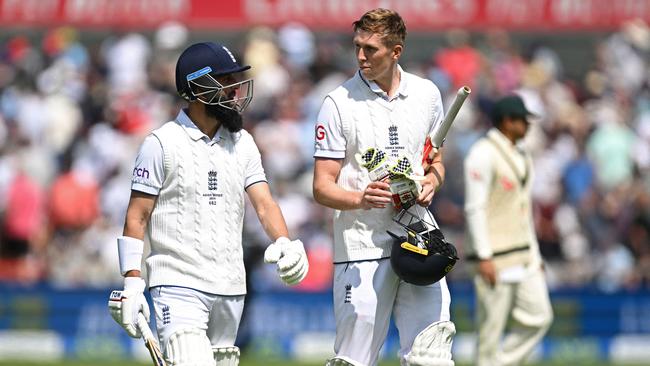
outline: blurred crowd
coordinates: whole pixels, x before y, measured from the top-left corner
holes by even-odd
[[[536,173],[533,189],[536,227],[551,287],[594,285],[606,291],[650,287],[650,31],[645,23],[631,20],[615,32],[595,37],[592,59],[579,60],[585,72],[578,78],[566,76],[561,54],[541,41],[523,48],[505,31],[491,30],[476,34],[452,29],[426,59],[409,59],[401,65],[408,71],[435,81],[449,105],[459,87],[467,84],[474,91],[461,110],[445,145],[446,182],[431,207],[448,239],[463,253],[464,233],[462,160],[470,145],[490,127],[489,112],[497,96],[517,92],[537,115],[525,143],[533,150]],[[93,37],[65,27],[0,38],[0,281],[25,284],[45,281],[61,287],[91,286],[103,287],[121,283],[115,238],[121,234],[135,157],[141,140],[153,129],[174,118],[184,103],[175,93],[174,68],[179,53],[198,37],[180,24],[169,23],[150,33],[123,32]],[[304,241],[311,263],[309,277],[295,291],[318,291],[330,288],[332,268],[331,212],[312,201],[313,132],[316,115],[325,94],[350,77],[356,69],[350,34],[318,34],[297,23],[274,29],[257,27],[227,45],[251,67],[255,95],[245,117],[245,127],[252,133],[261,151],[263,163],[274,194],[283,211],[292,235]],[[262,264],[262,252],[269,242],[250,208],[245,218],[245,250],[250,288],[260,290],[280,288],[272,267]],[[452,282],[468,279],[467,265],[463,260],[449,276]]]

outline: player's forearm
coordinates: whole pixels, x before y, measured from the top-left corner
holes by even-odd
[[[128,211],[123,231],[123,236],[125,236],[141,240],[144,240],[145,231],[147,226],[148,217],[146,218],[139,215],[129,215]]]
[[[425,163],[425,169],[424,173],[427,178],[432,179],[437,188],[435,189],[437,190],[441,187],[444,181],[445,175],[445,168],[443,164],[443,153],[444,149],[440,147],[436,152],[431,160],[431,162],[427,167]]]
[[[132,191],[126,214],[124,227],[122,235],[140,240],[144,240],[145,231],[155,203],[156,196],[151,195],[136,191]]]
[[[441,160],[437,161],[434,161],[432,165],[428,169],[425,173],[427,178],[432,180],[436,191],[440,189],[444,182],[445,176],[445,168]]]
[[[280,237],[289,237],[288,231],[284,217],[277,203],[271,202],[261,205],[257,209],[257,214],[261,224],[265,232],[272,241],[276,240]]]
[[[120,240],[129,240],[136,239],[140,241],[139,252],[139,256],[136,262],[140,262],[141,258],[144,236],[144,232],[146,228],[146,220],[144,223],[139,220],[132,218],[130,220],[127,212],[127,218],[125,221],[125,225],[122,238],[118,238],[118,252],[126,252],[124,253],[120,253],[120,257],[130,252],[133,253],[132,248],[126,247],[134,244],[131,242],[120,244]],[[141,277],[141,271],[137,269],[132,269],[124,272],[124,277]],[[121,272],[122,270],[122,263],[121,265]]]
[[[124,277],[141,277],[141,271],[137,270],[129,270],[131,271],[127,271],[124,275]]]
[[[155,197],[133,191],[127,210],[123,232],[123,236],[118,238],[118,251],[120,259],[120,271],[126,277],[140,277],[140,268],[142,257],[144,244],[143,242],[146,228],[154,205]]]
[[[313,194],[316,201],[322,205],[335,209],[342,210],[362,209],[361,205],[363,196],[363,192],[357,191],[349,191],[343,189],[334,183],[324,183],[320,184],[314,184]]]
[[[127,215],[123,232],[123,236],[132,238],[140,240],[144,240],[144,236],[147,222],[141,218],[133,217],[136,215],[129,215],[129,212],[127,210]],[[124,277],[141,277],[141,270],[135,270],[130,270],[124,273]]]

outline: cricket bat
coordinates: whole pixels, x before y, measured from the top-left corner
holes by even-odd
[[[145,346],[148,350],[155,366],[167,366],[157,342],[154,337],[152,332],[145,317],[142,313],[138,313],[137,325],[142,335]]]
[[[471,89],[467,86],[463,86],[458,91],[448,111],[444,118],[440,127],[426,138],[422,159],[422,166],[425,173],[432,163],[434,155],[435,155],[442,145],[444,141],[449,129],[456,118],[457,114],[468,95],[471,93]]]

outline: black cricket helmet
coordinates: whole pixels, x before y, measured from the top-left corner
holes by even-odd
[[[212,42],[201,42],[189,46],[179,57],[176,67],[176,87],[180,96],[189,101],[197,100],[207,105],[215,105],[242,113],[251,102],[253,95],[253,79],[246,79],[225,85],[216,80],[222,76],[231,74],[239,77],[251,66],[239,64],[229,49],[222,45]]]
[[[393,269],[400,279],[415,285],[425,286],[438,282],[448,273],[452,270],[458,259],[456,248],[446,241],[433,216],[429,210],[416,205],[408,209],[403,209],[392,219],[405,230],[404,235],[398,235],[389,231],[388,232],[393,238],[390,262]]]

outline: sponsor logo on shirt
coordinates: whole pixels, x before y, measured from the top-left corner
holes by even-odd
[[[482,176],[480,172],[476,170],[471,170],[469,174],[470,174],[470,176],[473,180],[477,180],[478,181],[482,180]]]
[[[150,177],[149,171],[145,168],[141,168],[137,167],[133,169],[133,176],[141,178],[149,179]]]
[[[320,141],[324,140],[326,135],[325,128],[322,124],[319,124],[316,126],[315,133],[316,140]]]
[[[513,189],[514,187],[514,183],[507,178],[506,177],[502,177],[500,180],[500,182],[504,190],[509,191]]]

